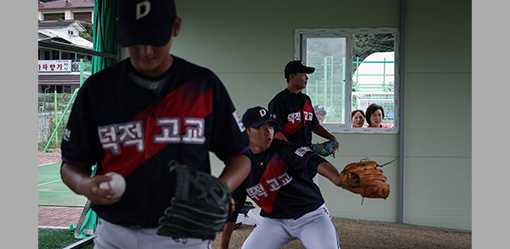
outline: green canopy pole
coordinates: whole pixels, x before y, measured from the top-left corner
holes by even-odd
[[[54,127],[55,141],[55,145],[58,145],[58,134],[57,129],[58,131],[58,124],[57,126],[58,120],[58,101],[57,90],[55,86],[54,95]]]

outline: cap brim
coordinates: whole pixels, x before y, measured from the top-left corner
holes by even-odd
[[[172,32],[172,25],[167,25],[162,24],[149,29],[138,29],[126,27],[119,27],[119,42],[121,46],[125,47],[133,45],[145,45],[162,46],[166,44],[170,39]]]
[[[306,65],[303,69],[303,73],[305,73],[309,74],[314,72],[315,70],[315,68],[311,67],[306,67]]]
[[[263,125],[266,124],[270,124],[274,127],[278,127],[279,126],[278,122],[270,118],[270,119],[259,120],[259,121],[254,123],[249,127],[254,128],[258,128]]]

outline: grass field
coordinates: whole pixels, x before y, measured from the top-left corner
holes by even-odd
[[[74,238],[73,234],[70,230],[64,229],[43,229],[39,228],[38,231],[38,249],[56,249],[63,248],[69,245],[78,241]],[[91,244],[85,246],[81,249],[90,249],[94,248],[92,242]]]

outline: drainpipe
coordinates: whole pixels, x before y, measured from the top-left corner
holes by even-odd
[[[403,224],[405,215],[404,212],[404,202],[405,170],[405,144],[404,134],[404,104],[405,96],[404,92],[406,80],[406,73],[405,68],[406,62],[405,58],[406,40],[405,32],[406,34],[406,0],[399,0],[399,70],[399,141],[399,158],[400,156],[399,165],[398,202],[398,218],[397,222]]]

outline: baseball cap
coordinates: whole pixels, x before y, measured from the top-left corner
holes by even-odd
[[[249,109],[245,112],[242,118],[242,122],[245,127],[248,128],[258,128],[264,124],[269,123],[273,125],[274,126],[278,126],[278,122],[272,118],[272,116],[266,108],[258,106]]]
[[[284,74],[286,79],[288,79],[289,75],[293,73],[305,73],[309,74],[314,72],[316,68],[312,67],[308,67],[303,65],[301,61],[302,60],[294,60],[289,62],[288,63],[285,67]]]
[[[123,0],[118,2],[119,28],[119,41],[122,46],[127,46],[141,44],[147,45],[162,46],[166,44],[171,38],[173,22],[176,16],[176,8],[174,0]]]

